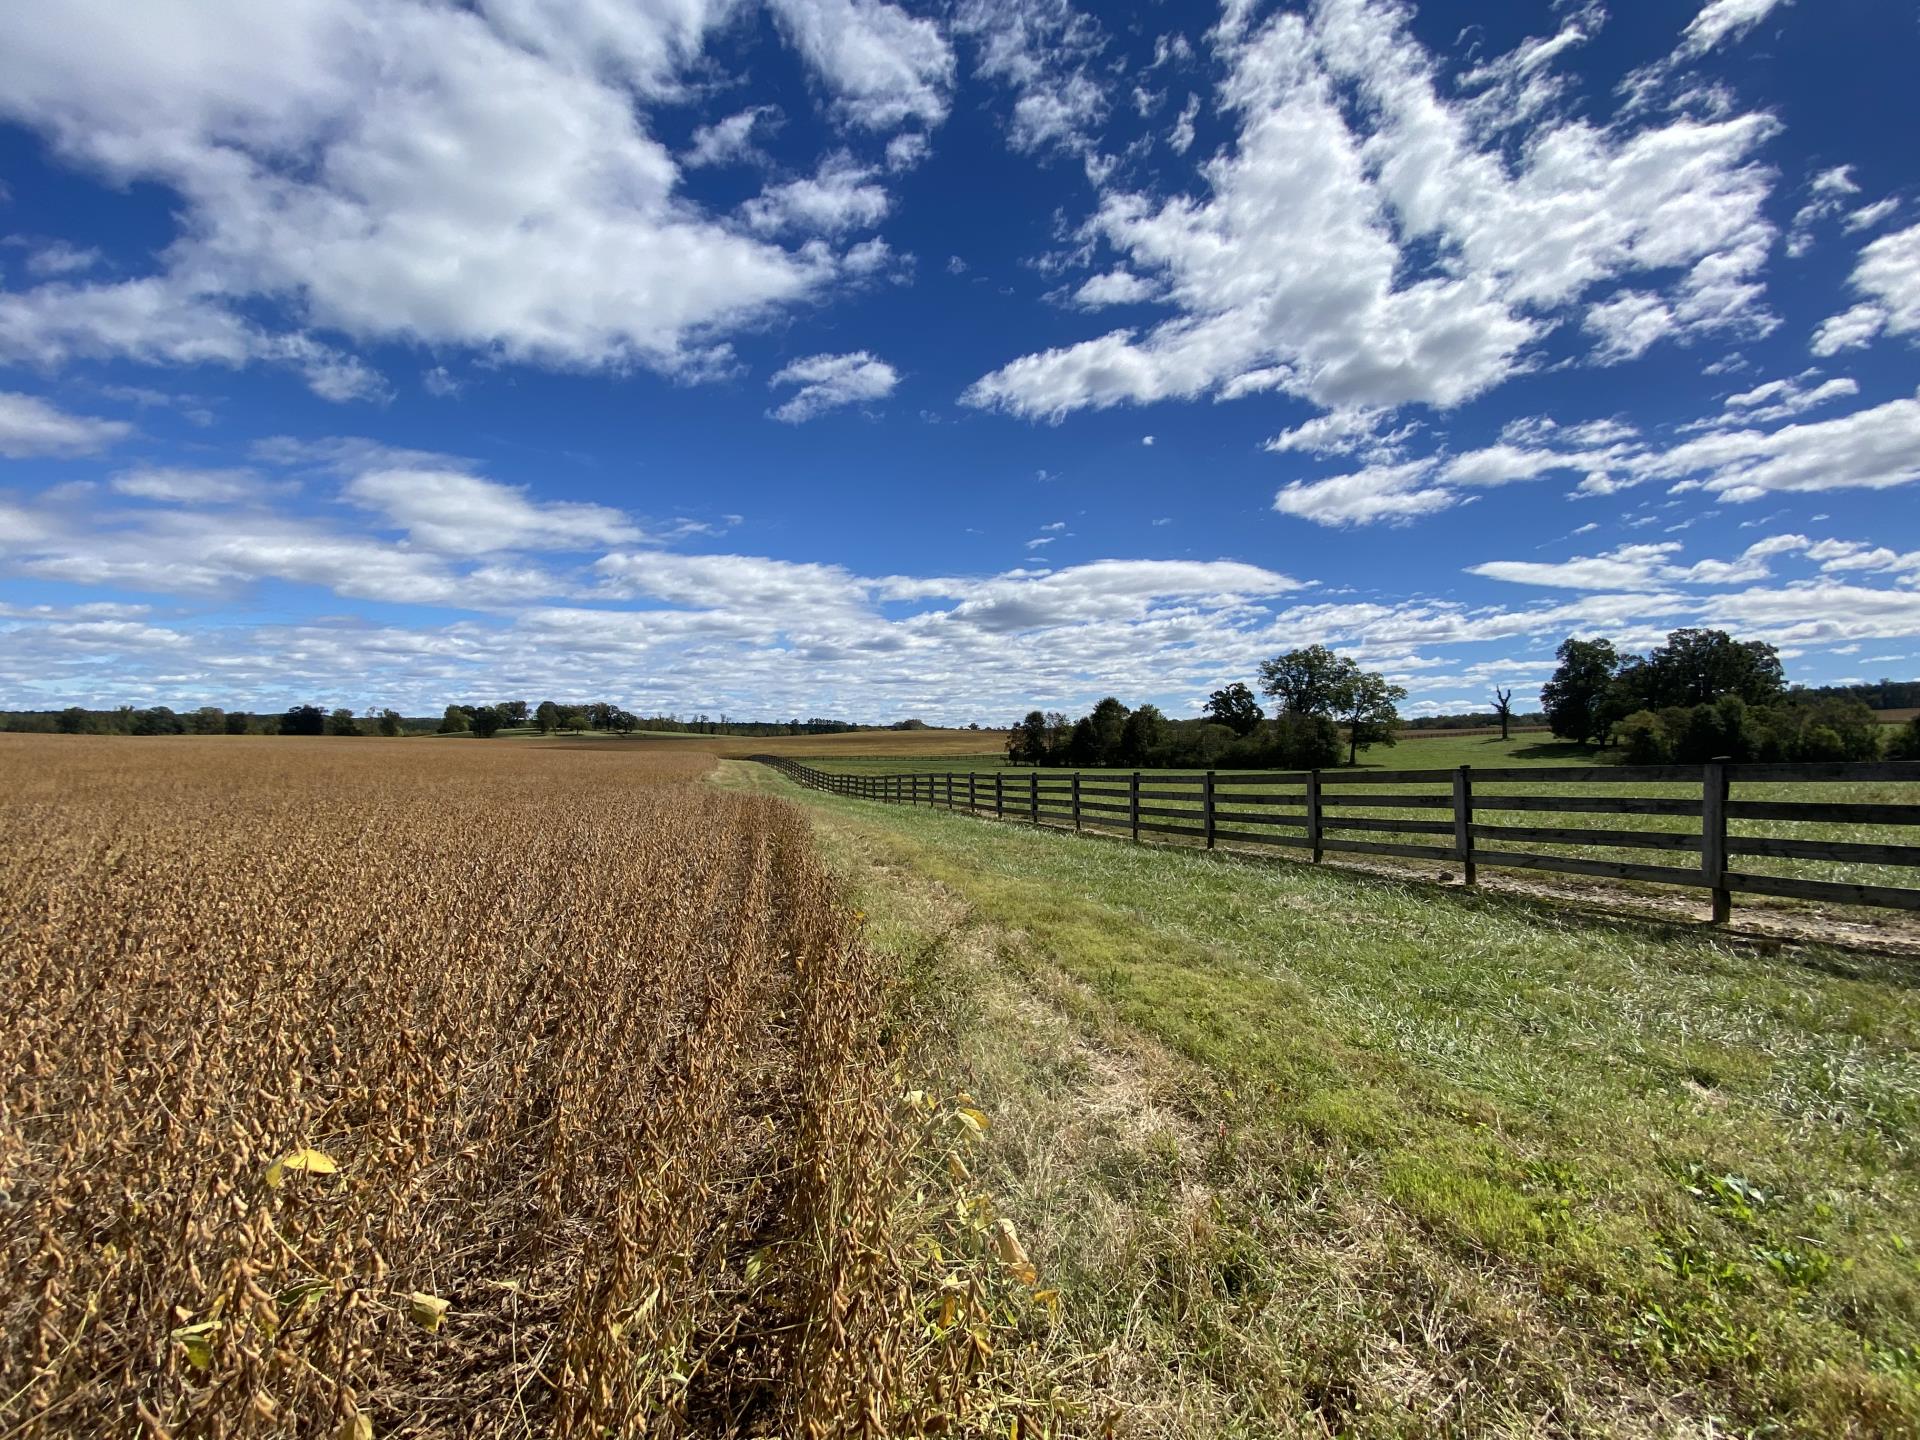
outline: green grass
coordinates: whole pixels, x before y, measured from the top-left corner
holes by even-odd
[[[923,1006],[944,1015],[951,1046],[926,1062],[952,1066],[995,1118],[996,1175],[1063,1307],[1057,1332],[1035,1343],[1033,1361],[1070,1399],[1089,1372],[1088,1415],[1110,1398],[1151,1434],[1597,1434],[1890,1435],[1920,1428],[1920,1192],[1909,1140],[1920,1105],[1920,993],[1899,963],[1810,946],[1746,946],[1701,929],[1599,920],[1512,898],[1184,850],[1122,845],[805,792],[760,767],[731,763],[722,781],[799,799]]]
[[[1612,755],[1540,736],[1518,736],[1504,743],[1496,737],[1453,737],[1413,740],[1367,752],[1358,768],[1326,771],[1329,819],[1445,821],[1451,812],[1423,807],[1340,808],[1340,776],[1383,770],[1519,767],[1540,769],[1540,780],[1476,783],[1475,795],[1592,795],[1699,799],[1698,782],[1632,784],[1553,781],[1555,768],[1602,763]],[[971,757],[940,757],[909,764],[896,757],[836,757],[816,767],[845,774],[1002,775],[1010,811],[1036,771],[1027,767],[1009,768],[990,755],[969,763]],[[1735,856],[1731,868],[1748,873],[1908,888],[1920,885],[1920,872],[1906,866]],[[1733,788],[1734,799],[1896,803],[1920,803],[1920,785],[1910,783],[1790,784],[1739,782]],[[1699,834],[1697,818],[1487,810],[1475,817],[1487,824]],[[1883,844],[1912,844],[1911,828],[1820,822],[1735,820],[1730,825],[1730,835]],[[1654,850],[1598,845],[1561,846],[1527,842],[1481,841],[1478,858],[1490,867],[1501,849],[1544,851],[1573,857],[1698,870],[1698,850]],[[1347,792],[1368,795],[1442,796],[1451,792],[1448,781],[1369,786]],[[1450,846],[1450,836],[1342,831],[1345,837]],[[1086,786],[1126,786],[1126,771],[1083,771]],[[1154,804],[1190,813],[1199,825],[1198,793],[1192,799],[1154,800]],[[1742,896],[1737,903],[1800,909],[1795,903]],[[1290,787],[1235,787],[1235,794],[1277,793]],[[1147,771],[1142,775],[1192,775],[1193,771]],[[1041,770],[1042,782],[1068,772]],[[1430,867],[1435,861],[1408,861]]]

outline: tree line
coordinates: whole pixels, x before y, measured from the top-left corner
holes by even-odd
[[[1801,763],[1876,759],[1883,751],[1881,725],[1859,692],[1831,686],[1823,690],[1789,689],[1776,647],[1760,641],[1741,641],[1721,630],[1688,628],[1671,631],[1665,643],[1643,655],[1627,652],[1609,639],[1567,639],[1557,650],[1558,667],[1542,691],[1542,706],[1553,734],[1586,746],[1617,746],[1624,764],[1700,763],[1712,759]],[[1920,758],[1920,723],[1911,723],[1885,747],[1898,758]]]
[[[1063,712],[1030,711],[1009,733],[1006,750],[1009,763],[1040,766],[1313,769],[1356,763],[1360,750],[1395,743],[1405,689],[1322,645],[1312,645],[1271,658],[1259,666],[1259,687],[1274,708],[1270,717],[1249,685],[1237,681],[1211,693],[1199,719],[1171,719],[1150,703],[1131,709],[1113,696],[1101,700],[1089,714],[1072,721]]]

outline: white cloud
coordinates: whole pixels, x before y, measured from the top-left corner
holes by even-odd
[[[1890,197],[1875,203],[1858,208],[1848,213],[1842,223],[1844,229],[1850,233],[1872,227],[1896,212],[1899,207],[1898,199]]]
[[[1022,153],[1057,151],[1090,157],[1109,108],[1106,89],[1090,68],[1105,46],[1105,37],[1092,16],[1074,10],[1069,0],[962,0],[953,20],[956,31],[973,39],[980,48],[975,71],[981,78],[1000,81],[1014,91],[1015,101],[1009,124],[1009,144]]]
[[[681,157],[681,163],[689,169],[743,163],[765,163],[766,157],[754,142],[755,129],[770,128],[778,123],[779,110],[770,104],[750,107],[695,130],[688,149]]]
[[[1861,187],[1852,179],[1852,165],[1841,165],[1819,172],[1810,184],[1811,191],[1820,196],[1845,196],[1859,193]]]
[[[743,206],[743,215],[753,229],[767,234],[785,230],[830,235],[872,227],[885,217],[891,203],[886,189],[877,183],[878,171],[855,161],[846,151],[824,157],[815,175],[772,186]]]
[[[1152,447],[1155,443],[1156,436],[1150,434],[1142,436],[1141,443],[1143,446]]]
[[[376,511],[425,549],[456,555],[478,555],[520,549],[584,550],[640,539],[639,529],[620,511],[594,503],[534,501],[523,488],[504,485],[455,469],[385,468],[358,473],[343,489],[344,498],[361,508]]]
[[[96,453],[131,434],[132,427],[124,422],[70,414],[37,397],[21,393],[0,391],[0,455],[16,460],[36,456],[76,456]]]
[[[1877,336],[1885,326],[1887,317],[1883,308],[1873,303],[1862,303],[1827,319],[1818,327],[1810,344],[1811,353],[1821,357],[1829,357],[1843,350],[1864,346]]]
[[[1790,425],[1771,431],[1744,429],[1707,434],[1636,463],[1633,468],[1643,478],[1675,480],[1715,494],[1725,501],[1743,503],[1781,492],[1816,492],[1852,488],[1879,490],[1920,481],[1920,398],[1905,398],[1829,420]]]
[[[1692,56],[1704,55],[1730,38],[1737,39],[1784,5],[1789,0],[1710,0],[1688,25],[1682,36],[1681,51]]]
[[[1195,124],[1200,108],[1200,96],[1190,93],[1187,102],[1167,137],[1168,146],[1177,154],[1184,155],[1191,147],[1195,138]]]
[[[1614,130],[1552,117],[1531,124],[1519,145],[1480,138],[1462,106],[1443,97],[1433,62],[1406,30],[1406,12],[1381,0],[1327,0],[1308,16],[1281,12],[1228,52],[1221,107],[1240,122],[1237,146],[1204,166],[1205,197],[1162,200],[1135,193],[1109,193],[1085,231],[1123,254],[1132,272],[1160,280],[1179,314],[1143,333],[1127,330],[1019,358],[975,382],[964,402],[1049,419],[1080,409],[1278,387],[1328,409],[1456,406],[1511,375],[1556,311],[1625,276],[1677,275],[1665,291],[1626,292],[1594,300],[1603,356],[1648,343],[1646,315],[1665,310],[1659,333],[1760,332],[1773,323],[1761,307],[1757,277],[1772,235],[1763,213],[1771,175],[1751,157],[1777,124],[1762,114]],[[1414,245],[1436,246],[1444,262],[1429,267],[1409,259]],[[1608,309],[1640,292],[1632,318]]]
[[[934,127],[946,117],[954,67],[952,51],[934,21],[917,18],[885,0],[769,0],[777,19],[817,76],[835,97],[838,109],[850,123],[869,129],[891,129],[913,118]]]
[[[1586,590],[1654,590],[1673,585],[1712,585],[1749,582],[1769,577],[1768,558],[1808,548],[1808,540],[1800,535],[1781,535],[1754,543],[1732,562],[1705,560],[1690,566],[1677,564],[1674,559],[1684,548],[1677,542],[1627,545],[1602,555],[1559,562],[1491,561],[1467,567],[1469,573],[1496,580],[1554,588]]]
[[[899,377],[895,369],[869,352],[861,351],[842,354],[820,354],[790,362],[771,378],[769,386],[796,385],[800,388],[770,414],[775,418],[788,423],[802,423],[830,409],[886,398],[896,388]]]
[[[198,469],[158,466],[144,466],[116,473],[109,482],[113,490],[126,496],[168,503],[198,504],[231,502],[252,499],[262,494],[262,480],[256,471],[240,468]]]
[[[678,167],[644,126],[644,107],[680,95],[679,74],[729,7],[699,0],[629,9],[492,0],[480,9],[398,0],[318,0],[269,12],[242,0],[162,0],[130,10],[109,0],[78,0],[58,12],[32,7],[11,13],[0,55],[0,114],[50,138],[61,156],[114,182],[152,180],[177,192],[180,229],[157,274],[113,285],[50,284],[0,297],[0,350],[12,357],[124,356],[152,362],[237,364],[275,357],[256,303],[280,306],[293,332],[332,331],[360,340],[461,345],[515,360],[566,366],[648,365],[684,374],[714,367],[719,333],[830,284],[837,267],[821,247],[786,250],[704,217],[676,192]],[[795,33],[811,59],[841,76],[838,57],[890,23],[891,7],[850,3],[844,34]],[[323,394],[356,389],[337,370],[294,356]],[[888,104],[931,114],[922,91],[905,85]],[[852,79],[841,93],[852,114],[871,114]]]
[[[36,249],[27,259],[26,268],[30,274],[40,277],[54,277],[72,274],[91,269],[100,263],[103,253],[97,248],[78,248],[61,240]]]
[[[1594,355],[1595,363],[1606,365],[1639,359],[1654,343],[1675,331],[1678,324],[1673,313],[1659,296],[1643,291],[1622,291],[1610,300],[1589,306],[1583,319],[1583,326],[1598,337],[1600,343]]]
[[[1116,268],[1108,272],[1092,277],[1083,283],[1074,294],[1074,302],[1084,308],[1094,308],[1138,302],[1151,299],[1155,293],[1153,285],[1123,268]]]
[[[1812,342],[1813,353],[1824,356],[1867,343],[1884,330],[1887,334],[1904,335],[1920,332],[1920,224],[1873,240],[1862,251],[1848,282],[1852,289],[1866,298],[1860,304],[1821,323]]]
[[[931,154],[931,143],[926,135],[918,132],[904,132],[891,138],[885,148],[887,167],[891,171],[898,172],[915,168]]]

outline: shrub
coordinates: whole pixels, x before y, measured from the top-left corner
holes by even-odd
[[[1616,726],[1615,737],[1624,748],[1624,762],[1631,765],[1655,765],[1671,763],[1673,756],[1673,741],[1660,716],[1648,710],[1640,710],[1624,718]]]

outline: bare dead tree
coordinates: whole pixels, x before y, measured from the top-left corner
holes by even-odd
[[[1496,686],[1496,710],[1500,719],[1502,742],[1508,741],[1511,710],[1511,688],[1503,690]]]

